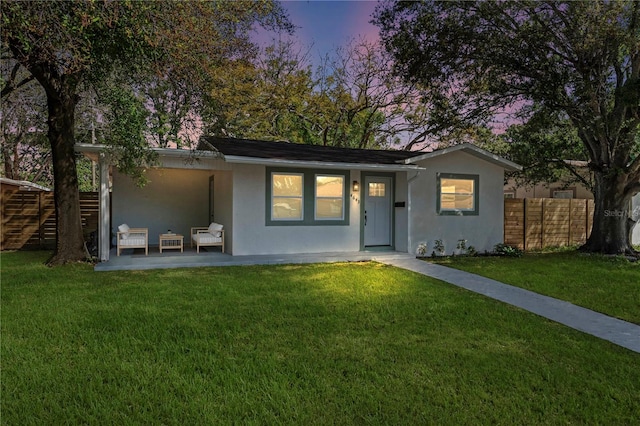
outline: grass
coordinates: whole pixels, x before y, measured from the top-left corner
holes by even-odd
[[[82,424],[601,424],[638,424],[640,417],[640,355],[506,305],[417,274],[374,263],[185,269],[104,273],[96,273],[84,264],[50,269],[42,265],[47,253],[2,253],[1,421],[5,425]]]
[[[474,273],[506,283],[560,299],[640,325],[640,262],[630,262],[624,258],[582,254],[574,250],[564,251],[527,253],[521,258],[498,257],[454,257],[439,259],[437,263]]]

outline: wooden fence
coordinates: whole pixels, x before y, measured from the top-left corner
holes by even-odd
[[[505,199],[504,218],[504,243],[525,250],[579,244],[584,243],[590,234],[593,222],[594,201],[585,199],[567,199],[536,198],[532,199]]]
[[[0,195],[1,225],[1,250],[13,250],[25,248],[51,248],[55,246],[56,234],[56,219],[53,192],[25,191],[2,191]],[[99,213],[99,195],[95,192],[80,193],[80,202],[83,231],[87,234],[98,229]]]

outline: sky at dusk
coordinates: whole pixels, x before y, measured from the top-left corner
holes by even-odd
[[[369,0],[350,1],[314,0],[287,0],[280,2],[289,14],[290,21],[297,27],[293,38],[304,48],[310,48],[310,59],[315,63],[327,54],[331,54],[340,46],[344,46],[354,39],[365,38],[371,41],[378,40],[378,28],[369,22],[378,2]],[[262,44],[270,44],[276,35],[272,33],[259,33],[257,39]]]
[[[291,38],[297,42],[303,53],[309,49],[308,59],[314,70],[326,55],[331,55],[335,52],[337,47],[346,46],[349,42],[363,38],[374,42],[379,40],[379,29],[370,22],[376,7],[381,2],[374,0],[281,0],[281,3],[288,13],[290,20],[297,28]],[[513,123],[513,119],[508,112],[496,116],[490,126],[498,133],[504,132],[507,126]],[[261,30],[256,33],[254,40],[263,47],[272,44],[278,38],[277,34]]]

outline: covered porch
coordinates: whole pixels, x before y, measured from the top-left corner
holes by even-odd
[[[215,220],[225,226],[226,252],[232,252],[232,211],[231,168],[218,152],[199,152],[175,149],[154,149],[158,154],[158,162],[145,170],[146,183],[143,188],[134,179],[120,172],[113,166],[108,152],[101,145],[77,144],[75,149],[99,164],[100,174],[100,187],[99,191],[100,205],[98,258],[108,269],[120,264],[124,270],[128,262],[140,255],[144,257],[144,250],[117,256],[116,247],[116,234],[120,225],[125,224],[132,228],[147,228],[147,242],[149,249],[149,257],[160,265],[169,257],[183,257],[190,254],[191,233],[192,227],[205,227]],[[159,253],[158,247],[160,234],[172,233],[184,235],[185,253]],[[211,257],[213,249],[206,253]],[[197,255],[194,247],[192,254]]]

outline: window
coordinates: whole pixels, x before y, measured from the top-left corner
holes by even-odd
[[[386,190],[386,186],[385,183],[375,182],[370,182],[368,185],[368,196],[371,197],[385,197]]]
[[[344,220],[345,181],[344,176],[332,175],[316,175],[315,180],[315,220]]]
[[[265,211],[266,226],[318,226],[349,225],[349,219],[348,184],[350,176],[349,171],[337,170],[332,170],[328,173],[323,173],[319,170],[309,169],[279,168],[266,168],[266,206]]]
[[[271,219],[275,221],[280,220],[303,220],[303,190],[304,176],[301,174],[285,173],[272,173],[272,191],[271,214]]]
[[[479,179],[478,175],[449,174],[439,173],[437,176],[438,183],[437,192],[437,212],[442,215],[477,215],[479,202],[478,195],[478,185]]]
[[[513,192],[504,192],[504,198],[507,199],[514,199],[515,197],[515,193]]]
[[[552,198],[563,199],[570,199],[574,198],[574,194],[572,189],[567,189],[569,190],[553,190]]]

